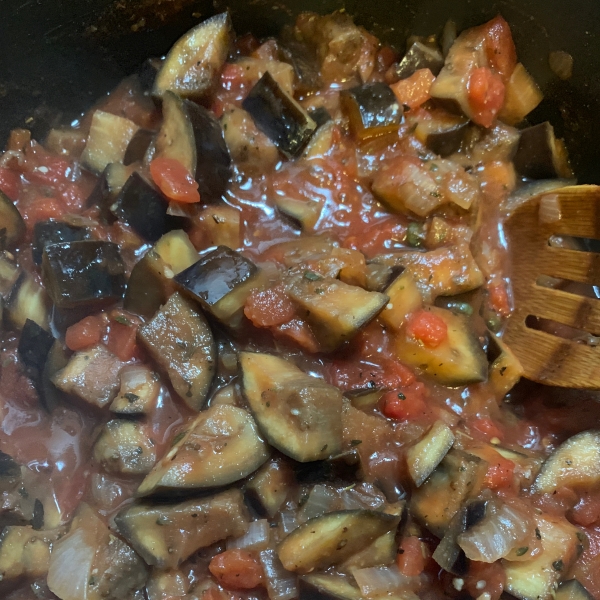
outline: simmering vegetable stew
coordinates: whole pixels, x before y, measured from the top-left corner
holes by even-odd
[[[42,142],[15,128],[0,159],[0,290],[3,326],[0,362],[0,595],[9,600],[291,600],[466,599],[581,600],[600,597],[600,430],[594,430],[600,411],[594,398],[521,383],[522,367],[500,335],[513,307],[503,222],[514,207],[538,193],[565,185],[573,178],[564,146],[549,123],[530,125],[526,117],[542,100],[541,90],[518,59],[509,26],[501,16],[458,35],[451,21],[440,36],[410,38],[405,51],[388,47],[342,12],[329,15],[303,14],[275,40],[234,34],[228,14],[213,16],[182,36],[163,59],[150,59],[71,127],[55,127]]]

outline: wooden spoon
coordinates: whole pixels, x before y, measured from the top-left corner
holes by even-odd
[[[512,275],[515,309],[507,324],[504,339],[521,362],[527,378],[544,384],[563,387],[600,389],[600,347],[593,347],[583,342],[563,338],[543,330],[533,329],[527,326],[526,319],[531,316],[556,322],[596,336],[600,334],[600,300],[537,284],[541,275],[591,285],[600,285],[600,254],[550,245],[550,236],[573,236],[579,238],[600,239],[600,186],[585,185],[564,187],[533,198],[514,211],[505,225],[513,271]]]

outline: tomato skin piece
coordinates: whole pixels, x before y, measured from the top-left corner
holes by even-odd
[[[97,345],[101,339],[104,331],[104,323],[98,316],[88,316],[68,328],[65,335],[65,342],[68,348],[74,351],[83,350]]]
[[[388,392],[381,397],[381,410],[386,417],[391,419],[403,421],[413,421],[424,417],[429,414],[428,408],[425,399],[426,390],[424,384],[420,382],[416,382],[399,390],[395,390]]]
[[[476,561],[471,561],[469,567],[469,571],[465,578],[465,589],[473,598],[477,598],[486,592],[490,595],[491,600],[499,600],[506,584],[506,575],[499,561],[492,563],[484,563]],[[485,587],[478,589],[477,584],[481,581],[485,581]]]
[[[227,588],[234,589],[251,589],[260,585],[263,580],[263,570],[261,564],[252,554],[245,550],[241,549],[228,550],[216,555],[211,561],[209,565],[209,569],[212,575],[217,579],[218,583]]]
[[[417,70],[413,75],[390,86],[396,97],[400,103],[407,106],[412,109],[419,107],[432,97],[430,94],[431,87],[436,78],[428,68]]]
[[[505,87],[501,77],[490,69],[486,67],[480,67],[473,70],[470,75],[468,83],[468,100],[472,113],[472,119],[475,123],[484,127],[489,128],[493,125],[497,115],[503,106],[505,94]]]
[[[569,516],[570,520],[576,524],[588,527],[597,523],[600,522],[600,490],[589,491],[585,489],[582,493],[578,503],[573,508]]]
[[[398,549],[398,553],[396,561],[398,568],[402,574],[408,577],[414,577],[419,575],[424,571],[426,563],[426,559],[423,554],[422,544],[419,538],[415,536],[410,536],[403,539]]]
[[[4,192],[13,202],[18,198],[21,187],[20,175],[16,172],[7,168],[0,168],[0,191]]]
[[[507,291],[504,283],[500,283],[495,285],[490,286],[488,290],[489,294],[490,302],[491,307],[499,314],[502,316],[508,316],[510,313],[510,305]]]
[[[137,348],[136,343],[137,326],[124,324],[117,321],[111,321],[108,330],[106,346],[110,351],[122,361],[126,362],[132,359],[136,353]]]
[[[426,310],[419,310],[411,317],[407,326],[407,333],[423,343],[426,347],[433,348],[438,347],[441,343],[447,339],[448,332],[446,322],[439,316]]]
[[[504,438],[504,434],[498,427],[490,417],[475,417],[468,420],[468,424],[471,434],[477,439],[488,441],[492,440],[494,438],[501,440]]]
[[[485,47],[486,55],[490,68],[498,74],[504,82],[508,81],[513,72],[517,62],[517,54],[510,27],[504,18],[499,15],[483,26],[486,30]]]
[[[489,464],[484,481],[484,485],[489,488],[492,489],[506,488],[511,486],[513,482],[513,474],[515,466],[514,462],[505,458],[498,453],[497,453],[492,457],[486,458]]]
[[[175,202],[188,203],[196,203],[200,202],[200,195],[198,191],[198,184],[184,166],[178,160],[165,157],[156,157],[150,164],[150,172],[154,182],[166,197]]]

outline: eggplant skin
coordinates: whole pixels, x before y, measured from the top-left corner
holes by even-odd
[[[242,103],[242,107],[251,115],[257,126],[278,148],[283,154],[289,158],[296,156],[306,145],[317,128],[317,124],[299,104],[284,91],[267,71],[255,85]]]
[[[81,306],[94,306],[115,302],[123,297],[125,290],[125,267],[117,245],[111,242],[87,240],[83,241],[67,242],[50,245],[44,250],[42,262],[42,276],[49,295],[57,308],[73,308]]]
[[[114,215],[129,224],[134,231],[147,241],[154,243],[165,233],[173,229],[181,228],[182,219],[168,215],[167,211],[169,204],[168,200],[154,187],[138,174],[134,172],[127,180],[111,209]]]
[[[89,231],[85,228],[72,226],[67,223],[57,221],[50,220],[39,222],[34,225],[32,252],[34,262],[38,265],[42,264],[42,259],[44,248],[50,244],[66,242],[81,241],[89,238]]]
[[[0,249],[13,246],[20,242],[25,234],[26,228],[25,223],[19,211],[12,201],[7,195],[0,191]]]

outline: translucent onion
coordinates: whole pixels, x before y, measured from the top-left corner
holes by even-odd
[[[386,566],[382,567],[374,567],[352,570],[352,573],[361,591],[364,596],[378,596],[385,595],[400,590],[405,590],[414,587],[415,578],[403,575],[396,566]]]
[[[50,561],[47,581],[49,589],[62,600],[86,600],[90,575],[95,554],[95,548],[91,545],[90,534],[80,527],[57,542],[53,550]]]
[[[267,592],[270,600],[291,600],[298,597],[298,588],[296,575],[286,570],[283,566],[277,555],[276,551],[272,550],[267,550],[260,552],[259,556],[265,576]]]
[[[520,545],[527,538],[532,526],[531,517],[523,511],[501,502],[494,503],[490,502],[483,520],[478,524],[458,536],[456,540],[469,559],[487,563],[491,563],[505,556],[514,548]]]
[[[280,513],[281,529],[284,534],[289,534],[299,526],[295,511],[291,510],[282,510]]]
[[[312,489],[306,502],[298,514],[298,520],[302,523],[309,519],[317,517],[331,511],[337,498],[336,490],[329,486],[317,484]]]
[[[367,483],[363,483],[348,489],[341,490],[340,499],[342,503],[342,507],[347,510],[360,509],[377,509],[381,507],[385,504],[385,498],[382,493],[377,490],[373,485]]]
[[[228,539],[226,545],[227,549],[239,548],[257,550],[264,550],[269,546],[270,538],[270,524],[266,519],[262,519],[250,523],[248,530],[243,536],[233,539]]]

